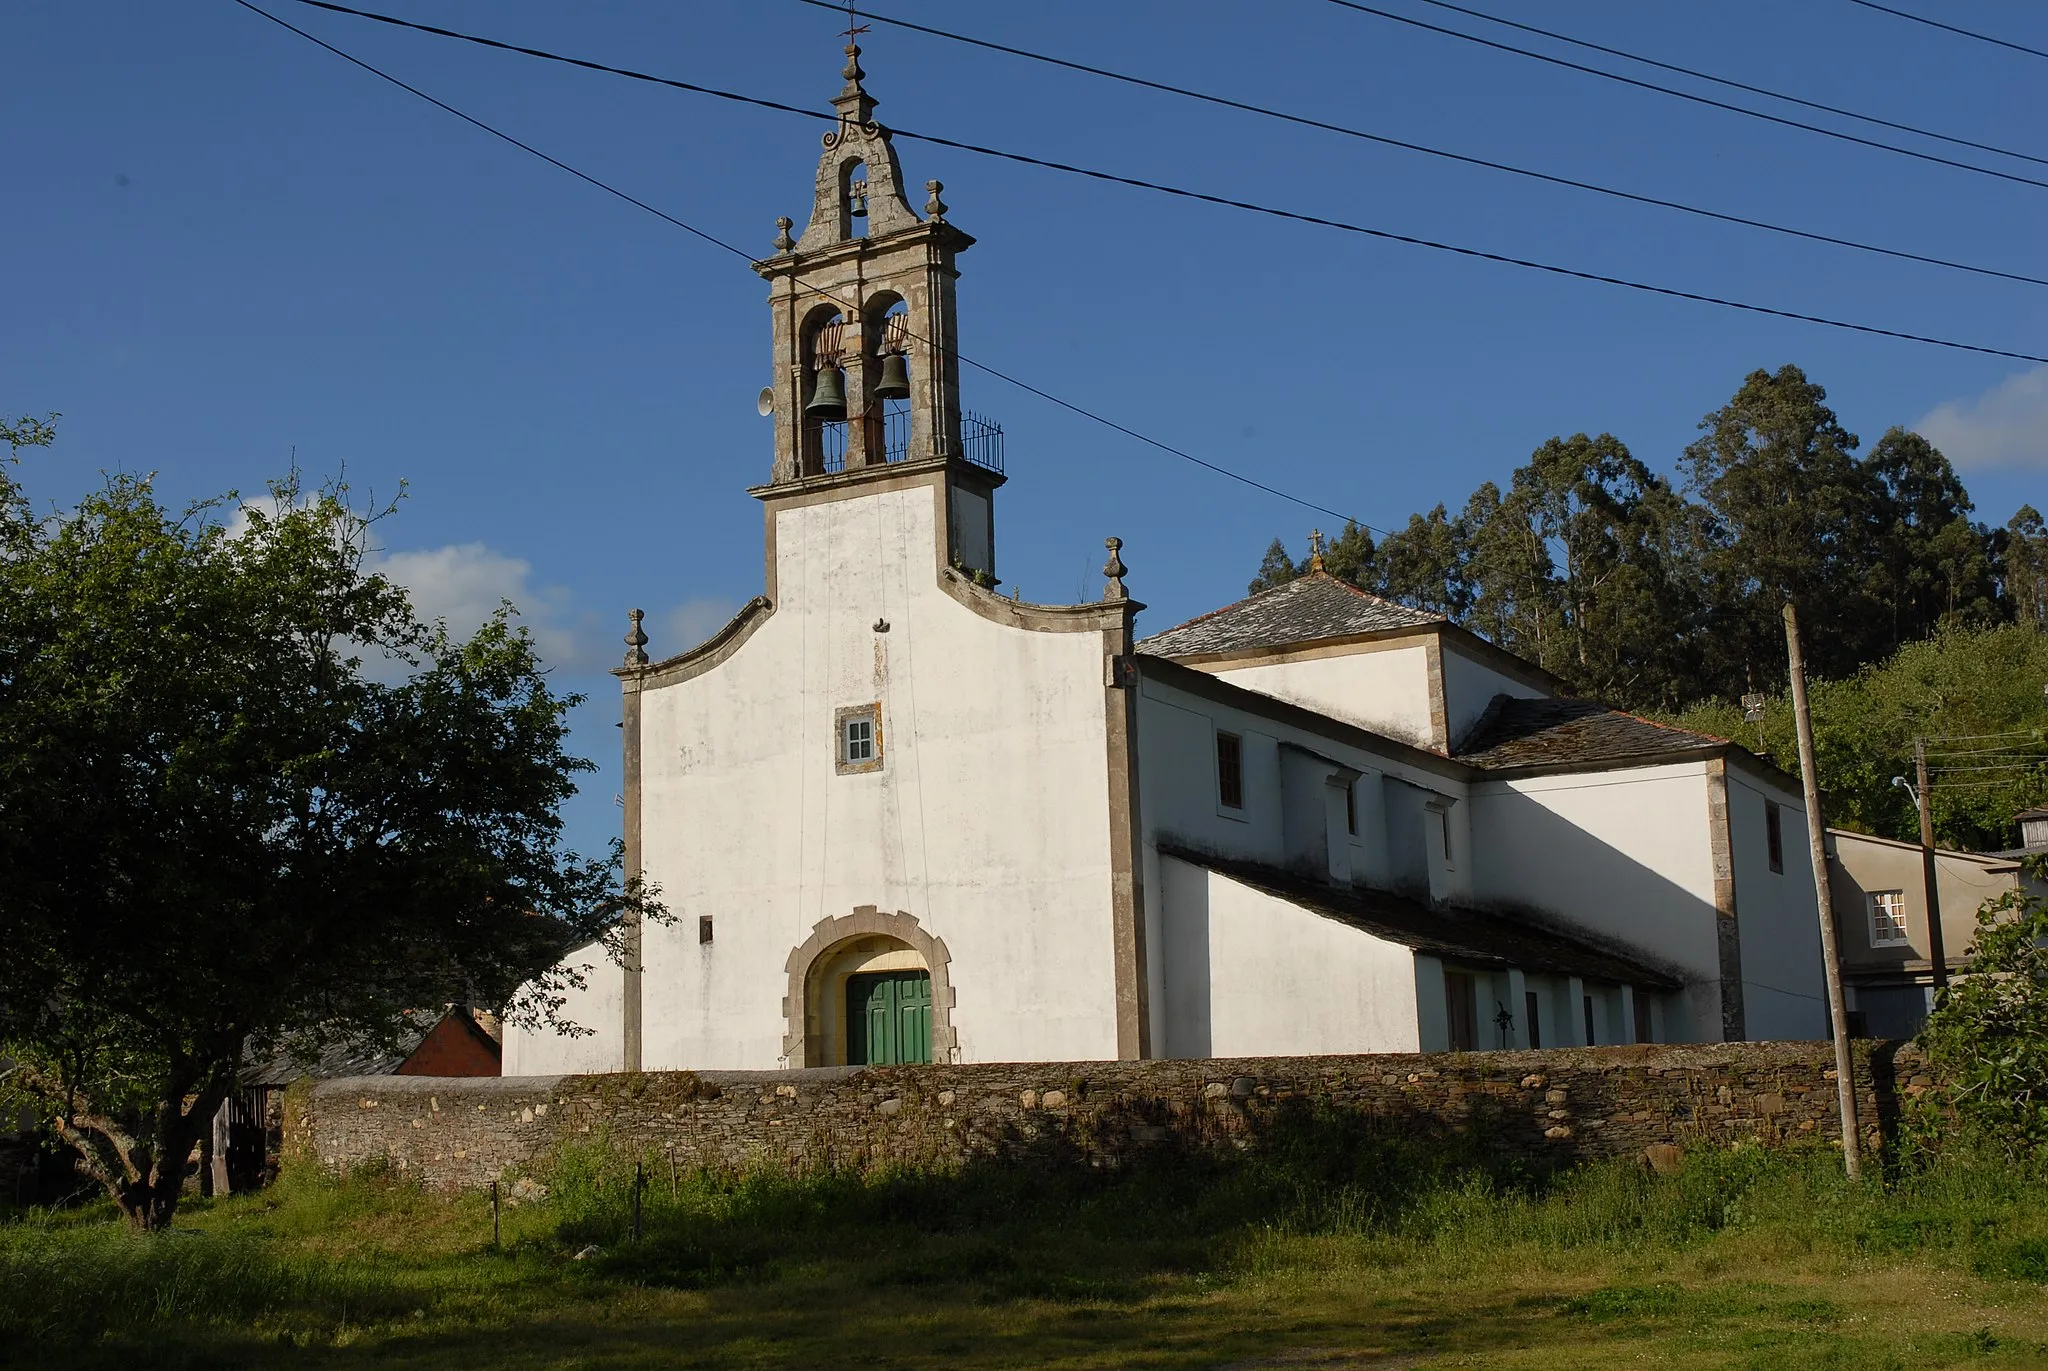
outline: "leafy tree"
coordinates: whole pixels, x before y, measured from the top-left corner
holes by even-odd
[[[1970,973],[1953,981],[1928,1019],[1919,1040],[1940,1083],[1940,1100],[1971,1137],[2023,1157],[2048,1154],[2048,905],[2018,890],[1984,904],[1970,952]]]
[[[1276,536],[1267,549],[1257,573],[1246,589],[1248,594],[1256,594],[1285,584],[1297,578],[1304,570],[1291,560],[1281,539]]]
[[[1818,763],[1830,823],[1905,841],[1918,841],[1917,814],[1909,797],[1890,783],[1894,776],[1911,776],[1914,738],[1929,737],[1933,779],[1931,805],[1938,842],[1973,850],[1999,850],[2016,844],[2015,813],[2048,800],[2048,705],[2048,635],[2007,624],[1985,630],[1950,629],[1902,648],[1887,660],[1842,679],[1813,681],[1810,691]],[[1762,724],[1745,723],[1741,705],[1722,699],[1665,716],[1680,726],[1735,740],[1768,756],[1786,771],[1798,772],[1789,697],[1781,693],[1768,700]]]
[[[561,850],[559,808],[588,764],[565,753],[565,714],[578,698],[553,691],[509,606],[465,643],[416,619],[403,590],[365,566],[371,517],[350,508],[343,488],[274,487],[275,507],[245,507],[229,525],[230,498],[172,514],[144,478],[116,475],[72,512],[34,519],[10,470],[0,472],[0,900],[0,1056],[13,1059],[4,1086],[35,1103],[133,1224],[160,1229],[174,1214],[190,1153],[252,1050],[393,1033],[403,1013],[463,1000],[504,1010],[518,1021],[555,1021],[577,972],[556,967],[565,949],[598,940],[617,950],[622,918],[663,913],[643,890],[620,887],[617,855],[592,861]]]
[[[1465,530],[1448,516],[1445,506],[1440,503],[1426,515],[1412,515],[1406,528],[1388,535],[1378,547],[1376,593],[1414,607],[1462,620],[1471,599],[1464,569],[1468,551]]]
[[[1968,519],[1974,505],[1946,457],[1921,435],[1895,427],[1885,432],[1864,462],[1882,496],[1884,596],[1892,610],[1891,640],[1901,643],[1925,636],[1940,625],[1990,622],[1996,615],[1996,593],[1987,546],[1987,532]]]
[[[2022,505],[2002,531],[1999,559],[2004,601],[2012,618],[2018,623],[2042,630],[2048,630],[2048,524],[2031,505]]]
[[[1325,548],[1325,570],[1332,576],[1361,589],[1369,589],[1373,582],[1377,553],[1376,545],[1369,531],[1354,521],[1347,520],[1342,530]]]

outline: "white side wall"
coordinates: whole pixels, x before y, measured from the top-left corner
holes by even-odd
[[[1719,955],[1705,765],[1692,763],[1475,784],[1470,807],[1476,898],[1503,906],[1540,911],[1564,926],[1578,926],[1678,971],[1688,983],[1665,1030],[1671,1041],[1716,1041],[1721,1037]]]
[[[865,905],[912,914],[949,948],[960,1061],[1114,1058],[1116,1054],[1103,649],[1099,632],[1037,632],[990,623],[937,586],[935,492],[914,487],[781,511],[776,524],[776,611],[731,658],[698,678],[646,691],[643,701],[643,863],[679,922],[647,930],[644,1061],[646,1068],[773,1068],[783,1064],[785,961],[821,921]],[[880,702],[884,766],[870,775],[837,775],[834,709]],[[715,941],[699,945],[697,916],[714,915]]]
[[[1548,698],[1551,693],[1501,671],[1475,655],[1468,654],[1455,639],[1446,634],[1442,641],[1441,657],[1448,729],[1453,749],[1497,695],[1504,694],[1514,698]]]
[[[1163,963],[1165,1037],[1163,1055],[1189,1058],[1419,1051],[1415,955],[1405,946],[1388,942],[1169,855],[1160,859],[1158,892],[1166,935]]]
[[[624,973],[597,944],[576,949],[563,960],[565,965],[581,969],[586,987],[568,990],[560,1014],[565,1021],[589,1032],[578,1037],[506,1023],[503,1034],[501,1071],[504,1076],[530,1076],[620,1071],[624,1063],[622,1016]]]
[[[1431,745],[1431,704],[1426,647],[1418,645],[1355,651],[1343,655],[1234,667],[1214,673],[1234,684],[1298,704],[1423,748]]]
[[[1740,931],[1746,1036],[1753,1040],[1819,1039],[1828,1036],[1825,979],[1803,796],[1729,767],[1728,776],[1729,811],[1738,927]],[[1782,874],[1770,871],[1765,801],[1779,804],[1783,855]]]

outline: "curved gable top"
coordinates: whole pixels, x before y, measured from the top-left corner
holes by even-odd
[[[1144,639],[1137,646],[1143,652],[1170,658],[1194,658],[1292,646],[1318,641],[1448,624],[1444,616],[1411,608],[1368,593],[1318,570]]]

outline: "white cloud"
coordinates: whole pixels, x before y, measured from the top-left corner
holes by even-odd
[[[737,611],[738,606],[730,600],[716,597],[691,598],[667,611],[658,621],[661,637],[650,634],[649,653],[657,660],[686,651],[701,644],[726,624]]]
[[[2009,466],[2048,467],[2048,365],[2015,374],[1978,396],[1945,402],[1918,421],[1915,428],[1943,451],[1958,468]]]
[[[532,632],[542,664],[573,672],[606,666],[602,629],[593,613],[578,608],[571,593],[563,587],[534,585],[532,564],[476,542],[377,554],[370,567],[407,588],[416,613],[426,622],[444,618],[453,637],[466,638],[508,600],[519,610],[519,622]]]

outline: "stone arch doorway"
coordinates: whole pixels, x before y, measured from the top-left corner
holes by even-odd
[[[942,939],[932,938],[908,913],[882,913],[873,906],[859,906],[850,915],[823,920],[785,962],[790,982],[783,1007],[787,1025],[783,1054],[791,1067],[954,1060],[955,1038],[951,1020],[954,996],[950,980],[950,955]]]

